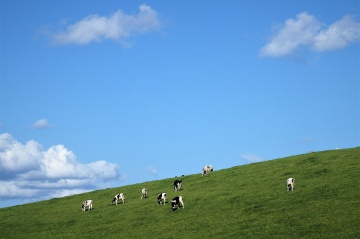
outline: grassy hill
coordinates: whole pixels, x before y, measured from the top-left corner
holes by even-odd
[[[360,147],[350,149],[316,152],[253,164],[215,171],[204,177],[199,174],[180,177],[183,181],[183,190],[175,193],[172,188],[174,178],[148,182],[60,198],[29,204],[0,209],[0,238],[167,238],[327,238],[360,238],[360,175]],[[185,207],[173,212],[170,205],[157,205],[156,197],[159,192],[167,192],[169,201],[176,195],[183,195]],[[125,204],[110,205],[113,195],[124,192],[127,200]],[[87,199],[94,200],[94,211],[81,212],[81,202]],[[288,177],[295,177],[295,191],[287,192],[285,182]],[[149,189],[149,198],[145,200],[140,199],[143,186]]]

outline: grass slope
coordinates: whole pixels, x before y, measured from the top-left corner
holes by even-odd
[[[114,188],[29,204],[0,209],[0,238],[147,238],[318,238],[360,238],[359,171],[360,147],[351,149],[317,152],[215,171],[203,178],[200,174],[183,176],[183,190],[175,193],[172,188],[173,178]],[[169,201],[176,195],[183,195],[185,208],[172,212],[170,204],[157,205],[156,197],[159,192],[167,192]],[[127,200],[125,204],[110,205],[113,195],[124,192]],[[80,212],[81,202],[87,199],[94,200],[94,211]],[[295,177],[295,192],[287,192],[285,183],[288,177]],[[147,187],[149,191],[149,199],[140,200],[142,187]]]

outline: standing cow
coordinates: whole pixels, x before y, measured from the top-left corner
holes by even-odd
[[[207,174],[212,171],[213,171],[213,169],[212,165],[207,165],[203,167],[202,172],[202,176],[206,175]]]
[[[119,200],[122,200],[123,203],[125,203],[125,197],[123,193],[121,193],[116,195],[115,195],[111,204],[113,204],[115,201],[116,206],[117,205]]]
[[[167,197],[167,194],[163,192],[164,193],[160,193],[157,198],[158,204],[159,205],[162,203],[165,205]]]
[[[184,204],[182,196],[178,196],[174,198],[173,198],[171,202],[172,206],[172,210],[174,211],[180,208],[180,207],[184,208]]]
[[[141,192],[142,192],[141,200],[142,199],[146,199],[148,196],[148,192],[146,188],[143,188]]]
[[[173,185],[174,187],[174,191],[179,191],[181,189],[182,185],[182,180],[175,180]]]
[[[87,200],[83,202],[82,205],[82,211],[86,212],[84,211],[86,211],[86,207],[88,207],[88,210],[92,210],[93,208],[93,200]]]
[[[293,178],[288,178],[286,183],[287,189],[287,191],[292,190],[290,191],[294,191],[294,183],[295,179]]]

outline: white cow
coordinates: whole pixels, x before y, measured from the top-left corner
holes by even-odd
[[[203,167],[202,172],[202,176],[203,176],[212,171],[213,171],[213,169],[212,165],[207,165]]]
[[[178,196],[174,198],[173,198],[171,202],[172,206],[172,210],[174,211],[179,208],[181,207],[184,208],[184,204],[182,196]]]
[[[88,207],[88,210],[92,210],[93,208],[93,200],[87,200],[83,202],[82,205],[82,211],[86,212],[84,211],[86,211],[86,207]]]
[[[292,190],[290,191],[294,191],[294,183],[295,179],[293,178],[288,178],[286,183],[287,189],[287,191]]]
[[[142,199],[146,199],[148,196],[148,192],[146,188],[143,188],[141,192],[142,192],[141,200]]]
[[[123,193],[121,193],[116,195],[115,195],[113,200],[112,203],[113,205],[114,201],[117,206],[118,201],[121,200],[122,200],[123,203],[125,203],[125,197]]]
[[[167,194],[163,192],[164,193],[160,193],[157,198],[159,206],[162,202],[164,205],[165,205],[167,197]]]

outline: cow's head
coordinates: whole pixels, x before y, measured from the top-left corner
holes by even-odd
[[[176,201],[171,201],[172,209],[174,211],[178,209]]]

